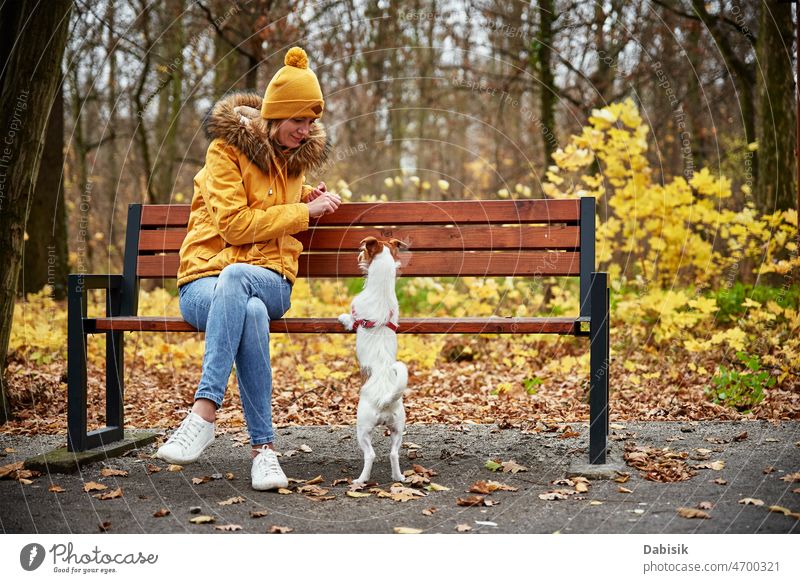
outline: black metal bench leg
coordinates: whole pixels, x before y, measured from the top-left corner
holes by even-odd
[[[68,409],[68,429],[67,446],[69,451],[84,451],[88,449],[87,438],[87,361],[86,352],[87,348],[86,335],[83,328],[83,315],[86,310],[86,301],[80,275],[69,275],[68,280]]]
[[[124,337],[122,332],[106,333],[106,422],[107,428],[102,434],[102,439],[106,443],[122,439],[124,434],[124,417],[123,413],[124,395]],[[119,314],[121,302],[121,289],[111,289],[107,297],[107,314]]]
[[[609,401],[608,386],[609,360],[609,300],[606,273],[593,273],[592,278],[591,290],[590,363],[591,374],[590,381],[590,431],[589,464],[606,464],[607,439],[608,435],[609,415],[608,405]]]

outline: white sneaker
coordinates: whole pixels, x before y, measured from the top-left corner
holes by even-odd
[[[205,420],[194,412],[190,412],[179,427],[163,445],[157,451],[156,457],[174,464],[187,464],[196,461],[208,445],[214,440],[215,424]]]
[[[254,458],[251,471],[252,488],[260,491],[281,488],[286,488],[288,485],[288,480],[285,474],[281,468],[276,454],[272,449],[266,448],[262,448],[260,453]]]

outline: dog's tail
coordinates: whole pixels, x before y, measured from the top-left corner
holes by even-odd
[[[408,371],[406,365],[401,362],[395,362],[391,367],[389,373],[393,388],[388,392],[382,396],[381,400],[378,404],[379,408],[384,408],[389,406],[402,397],[403,394],[407,387],[408,379]]]

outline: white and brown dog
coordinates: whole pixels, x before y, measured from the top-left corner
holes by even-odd
[[[398,250],[407,244],[396,239],[380,241],[373,237],[367,237],[361,243],[358,260],[365,277],[364,289],[352,301],[350,314],[340,314],[338,319],[347,330],[356,330],[356,351],[362,374],[365,381],[361,389],[357,413],[357,440],[364,454],[364,469],[355,483],[362,484],[369,480],[375,455],[372,445],[372,430],[379,425],[387,426],[391,436],[390,459],[393,480],[405,482],[399,463],[399,454],[405,423],[405,414],[402,397],[407,386],[408,372],[405,364],[397,361],[397,337],[399,310],[395,289],[396,274],[399,267]]]

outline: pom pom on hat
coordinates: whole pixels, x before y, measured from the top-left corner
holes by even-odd
[[[284,62],[286,66],[290,66],[302,69],[308,69],[308,57],[306,52],[301,47],[294,47],[286,53]]]
[[[274,76],[267,87],[261,109],[261,117],[265,119],[284,119],[306,117],[317,118],[321,117],[324,107],[324,101],[321,89],[317,78],[313,71],[308,67],[308,55],[301,47],[293,47],[287,53],[284,60],[285,64]]]

